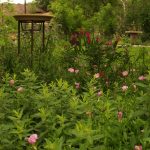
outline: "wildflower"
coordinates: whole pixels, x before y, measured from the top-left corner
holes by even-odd
[[[103,92],[101,91],[100,90],[97,94],[98,96],[102,96]]]
[[[134,150],[142,150],[142,145],[135,145]]]
[[[75,69],[74,68],[70,68],[69,67],[68,72],[74,73],[75,71]]]
[[[119,111],[118,114],[118,121],[120,122],[122,120],[123,112]]]
[[[112,41],[107,41],[106,44],[108,46],[112,46]]]
[[[18,93],[22,93],[24,90],[24,88],[23,87],[19,87],[17,90]]]
[[[80,83],[75,82],[75,86],[77,90],[78,89],[80,88]]]
[[[13,86],[15,82],[12,78],[9,82],[9,85],[12,86]]]
[[[104,77],[104,73],[105,72],[101,71],[100,72],[95,74],[94,77],[97,78]]]
[[[75,69],[74,72],[77,73],[80,71],[77,69]]]
[[[78,69],[70,68],[69,67],[68,72],[73,73],[78,73],[80,71]]]
[[[121,87],[123,92],[124,92],[129,88],[127,87],[129,86],[125,85]]]
[[[99,76],[100,78],[99,73],[97,73],[93,76],[96,78],[99,78]]]
[[[128,75],[128,71],[123,71],[122,74],[123,77],[127,77]]]
[[[140,75],[138,79],[141,81],[145,80],[147,78],[145,76],[141,75],[141,77]]]
[[[33,135],[29,135],[31,136],[27,138],[28,143],[31,144],[35,144],[38,138],[38,135],[36,134],[31,134]]]

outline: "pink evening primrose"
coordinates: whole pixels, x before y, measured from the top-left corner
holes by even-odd
[[[74,72],[77,73],[80,71],[77,69],[76,68]]]
[[[70,68],[69,67],[68,72],[74,73],[75,71],[75,69],[74,68]]]
[[[124,92],[129,88],[127,87],[129,86],[125,85],[121,87],[123,92]]]
[[[98,96],[102,96],[103,92],[101,91],[100,90],[97,94]]]
[[[15,82],[12,78],[9,82],[9,85],[12,86],[16,83]]]
[[[99,78],[100,77],[99,73],[97,73],[93,76],[96,78]]]
[[[31,144],[35,144],[38,138],[38,135],[36,134],[31,134],[33,135],[29,135],[31,136],[27,138],[28,143]]]
[[[122,74],[123,77],[127,77],[128,75],[128,71],[123,71]]]
[[[75,81],[75,85],[76,89],[79,89],[80,87],[80,83],[76,83]]]
[[[24,88],[23,87],[19,87],[17,90],[18,93],[22,93],[24,90]]]
[[[142,150],[142,145],[135,145],[134,150]]]
[[[120,110],[118,113],[118,121],[121,121],[122,119],[123,114]]]
[[[141,77],[140,75],[138,79],[141,81],[145,80],[147,78],[145,76],[141,75]]]

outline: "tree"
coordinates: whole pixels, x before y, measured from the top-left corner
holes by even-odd
[[[48,10],[48,6],[52,0],[35,0],[35,1],[38,6],[39,7],[44,10],[47,11]]]

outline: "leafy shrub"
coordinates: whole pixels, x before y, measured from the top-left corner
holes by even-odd
[[[12,78],[7,74],[3,79],[3,83],[1,83],[0,94],[0,102],[1,106],[0,110],[1,122],[1,126],[0,139],[1,149],[10,149],[14,150],[27,149],[67,149],[94,149],[92,148],[101,149],[133,149],[135,145],[141,145],[146,150],[150,145],[149,138],[150,134],[149,129],[150,126],[149,121],[149,105],[148,101],[149,91],[149,78],[147,76],[148,82],[135,84],[143,88],[143,90],[137,90],[134,94],[132,89],[130,89],[126,92],[121,92],[119,86],[116,87],[117,96],[109,90],[101,95],[97,95],[97,91],[99,90],[99,86],[96,86],[96,80],[92,79],[86,86],[86,90],[82,93],[79,94],[76,89],[65,81],[61,80],[47,84],[39,82],[35,74],[28,70],[22,73],[22,80],[18,79],[15,74]],[[28,139],[31,134],[37,134],[38,138],[35,144],[28,143]],[[138,99],[135,97],[140,91],[144,92],[140,94]],[[124,115],[117,116],[118,112],[122,112]],[[10,84],[10,79],[12,79],[16,82]],[[23,90],[18,90],[21,86]]]

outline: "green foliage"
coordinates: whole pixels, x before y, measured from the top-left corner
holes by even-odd
[[[104,33],[104,35],[109,36],[114,34],[117,28],[117,17],[115,12],[111,4],[109,2],[106,6],[102,7],[101,7],[100,11],[96,13],[93,19],[94,19],[94,23],[98,26],[97,27],[101,33]]]
[[[7,74],[3,79],[3,81],[0,86],[0,115],[1,119],[0,124],[1,129],[0,134],[0,142],[1,146],[0,149],[12,150],[29,149],[37,149],[41,150],[44,149],[48,150],[50,149],[54,150],[73,149],[117,149],[125,149],[123,150],[133,149],[135,145],[142,144],[143,149],[148,149],[150,145],[149,139],[150,137],[150,128],[149,113],[150,107],[148,98],[149,96],[149,76],[147,76],[147,82],[140,81],[140,82],[136,84],[138,88],[134,94],[131,88],[127,93],[119,92],[120,87],[116,86],[117,94],[117,98],[113,92],[109,90],[101,96],[97,96],[97,90],[98,86],[96,86],[97,81],[94,78],[85,86],[86,90],[82,93],[79,94],[77,90],[66,82],[62,80],[58,80],[49,84],[43,83],[42,85],[38,80],[34,73],[26,69],[22,74],[23,75],[21,80],[17,78],[17,76],[12,77]],[[34,133],[38,134],[38,139],[35,144],[31,145],[27,142],[27,137]],[[118,110],[123,112],[122,119],[119,121],[117,117]],[[17,91],[19,86],[24,87],[24,91],[20,92]],[[13,78],[15,82],[12,86],[9,82]],[[141,94],[138,93],[142,90]]]
[[[48,6],[52,0],[35,0],[35,2],[36,2],[38,7],[41,8],[46,11],[48,10]]]
[[[148,0],[132,0],[128,2],[128,6],[126,20],[126,22],[129,26],[130,24],[130,28],[134,28],[131,25],[134,23],[134,25],[137,31],[138,30],[141,28],[144,32],[143,39],[144,41],[149,39],[150,30],[149,29],[150,21],[149,23],[150,17],[150,9],[149,11],[150,1]]]
[[[74,31],[78,28],[82,26],[82,24],[84,17],[82,8],[78,5],[73,6],[71,2],[72,1],[66,1],[62,0],[60,1],[55,1],[51,4],[51,8],[54,13],[57,20],[59,24],[61,24],[65,32],[66,33],[70,33],[68,32]]]

